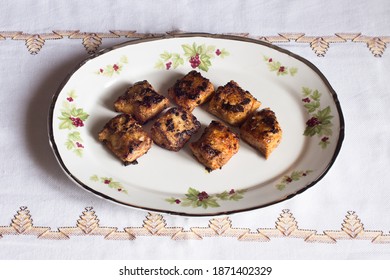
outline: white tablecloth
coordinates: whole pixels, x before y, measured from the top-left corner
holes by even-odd
[[[1,129],[0,138],[1,155],[0,162],[0,259],[275,259],[388,259],[390,255],[390,109],[390,93],[388,85],[390,61],[386,46],[390,41],[390,5],[388,1],[197,1],[71,1],[2,1],[0,12],[0,108]],[[228,33],[264,40],[292,51],[314,63],[328,79],[339,96],[345,119],[346,135],[340,154],[330,171],[317,185],[294,198],[269,207],[248,212],[213,218],[196,218],[153,213],[116,205],[96,197],[74,185],[62,171],[51,150],[47,134],[47,116],[52,96],[68,73],[79,62],[95,51],[128,40],[179,30],[191,32]]]

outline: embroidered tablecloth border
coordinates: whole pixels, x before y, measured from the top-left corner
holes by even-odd
[[[67,38],[80,40],[88,53],[92,54],[98,50],[105,38],[118,38],[122,37],[131,39],[135,39],[162,36],[166,33],[142,33],[132,30],[111,30],[107,32],[85,32],[78,30],[53,30],[52,32],[46,33],[25,33],[22,31],[0,31],[0,42],[7,39],[24,41],[28,51],[33,55],[38,54],[45,44],[47,40],[55,40]],[[225,33],[228,35],[234,35],[244,37],[249,37],[274,44],[283,43],[299,43],[307,44],[314,52],[318,56],[323,58],[332,44],[351,42],[356,46],[356,43],[365,44],[374,57],[381,57],[384,53],[386,46],[390,41],[390,36],[370,36],[359,33],[337,33],[329,35],[323,35],[313,36],[302,33],[278,33],[277,35],[265,36],[259,35],[254,37],[248,33]],[[182,31],[170,31],[165,34],[173,34],[183,33]]]
[[[70,226],[60,227],[54,230],[49,227],[43,226],[35,226],[30,212],[26,206],[21,206],[11,221],[10,226],[0,226],[0,244],[2,238],[8,238],[5,236],[34,236],[41,240],[65,240],[69,239],[73,236],[100,236],[105,240],[134,240],[140,236],[169,238],[172,240],[201,240],[212,237],[222,237],[235,239],[239,241],[268,242],[275,238],[290,238],[301,239],[305,242],[312,243],[317,243],[334,244],[341,240],[369,240],[373,244],[386,244],[390,243],[390,234],[384,232],[380,230],[366,230],[358,215],[353,211],[348,211],[341,225],[341,228],[337,230],[326,230],[320,233],[312,229],[302,229],[298,227],[298,223],[293,214],[289,209],[284,209],[276,221],[274,227],[268,228],[264,227],[260,227],[254,230],[247,228],[238,228],[234,227],[231,220],[228,216],[224,217],[213,218],[208,221],[208,225],[203,227],[191,227],[188,231],[182,227],[169,227],[166,222],[163,215],[149,212],[143,221],[142,225],[135,227],[126,227],[121,230],[116,227],[110,226],[101,226],[97,215],[92,207],[86,207],[82,213],[74,226]]]

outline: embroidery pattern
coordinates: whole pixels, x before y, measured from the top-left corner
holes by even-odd
[[[332,44],[346,43],[349,42],[360,44],[365,44],[374,57],[380,57],[383,55],[387,45],[390,41],[390,36],[369,36],[359,33],[335,33],[334,35],[308,36],[304,33],[282,33],[272,36],[253,36],[248,33],[229,33],[226,35],[232,35],[256,39],[273,44],[284,43],[291,43],[308,44],[317,56],[323,57],[329,49]],[[15,40],[20,40],[24,41],[28,51],[34,55],[39,53],[47,40],[55,40],[67,38],[80,40],[88,53],[91,54],[96,52],[102,43],[103,39],[110,38],[119,38],[121,37],[135,39],[155,37],[164,35],[164,33],[140,33],[136,31],[129,30],[127,31],[111,30],[107,32],[98,33],[90,32],[81,32],[78,30],[57,30],[50,33],[31,34],[20,31],[11,32],[7,31],[0,32],[0,41],[8,39]],[[184,32],[178,31],[166,32],[166,34],[179,34]]]
[[[292,238],[301,239],[305,242],[312,243],[336,243],[341,240],[368,240],[375,244],[390,244],[390,233],[384,233],[378,230],[366,230],[358,215],[353,211],[348,211],[339,230],[326,230],[319,234],[316,230],[304,229],[299,228],[298,223],[292,213],[288,209],[284,209],[276,221],[274,227],[268,228],[257,228],[255,231],[248,228],[238,228],[234,227],[229,217],[216,218],[210,219],[207,226],[201,227],[191,227],[188,231],[182,227],[169,227],[162,215],[149,212],[141,226],[131,227],[126,227],[120,230],[116,227],[101,226],[98,217],[92,207],[86,207],[77,221],[75,226],[61,227],[53,230],[49,227],[34,226],[32,217],[27,207],[22,206],[12,220],[9,226],[0,226],[0,245],[3,237],[7,235],[20,236],[26,235],[31,236],[35,236],[39,239],[43,239],[60,240],[69,239],[73,236],[100,236],[107,240],[133,240],[141,236],[156,236],[169,238],[173,240],[200,240],[212,237],[220,237],[233,238],[239,241],[268,242],[275,238]]]

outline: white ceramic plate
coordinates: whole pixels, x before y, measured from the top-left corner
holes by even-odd
[[[81,63],[74,72],[69,75],[53,98],[49,118],[49,133],[51,145],[60,164],[66,173],[81,187],[109,200],[125,205],[154,211],[195,216],[233,213],[263,207],[290,198],[312,186],[322,178],[332,165],[341,147],[344,135],[344,124],[341,109],[336,94],[326,79],[314,65],[302,58],[278,47],[255,40],[226,36],[203,34],[184,34],[128,42],[103,51]],[[283,131],[283,140],[267,161],[242,140],[239,152],[221,169],[208,173],[193,157],[187,146],[179,152],[171,152],[154,145],[149,152],[138,160],[138,165],[125,166],[97,140],[97,135],[107,121],[118,114],[113,110],[113,102],[127,87],[140,80],[147,80],[161,93],[166,95],[168,89],[179,78],[193,69],[198,70],[217,87],[234,79],[242,88],[251,92],[262,104],[261,108],[269,107],[275,112]],[[203,130],[215,117],[206,112],[204,108],[196,108],[193,113],[202,124],[203,129],[190,140],[197,140]],[[199,57],[198,64],[192,59],[197,53]]]

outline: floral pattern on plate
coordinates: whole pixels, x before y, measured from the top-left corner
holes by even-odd
[[[109,177],[100,177],[96,175],[94,175],[90,177],[90,180],[95,182],[99,182],[99,181],[110,188],[117,190],[119,192],[123,193],[128,194],[128,193],[127,189],[123,187],[121,183],[113,180],[113,178]]]
[[[188,44],[182,44],[181,46],[185,54],[175,53],[165,51],[160,54],[160,59],[155,63],[155,68],[168,70],[175,69],[181,65],[184,65],[184,61],[188,62],[193,69],[197,68],[206,72],[207,72],[212,65],[211,60],[216,57],[223,58],[231,54],[224,49],[220,49],[213,45],[208,46],[204,44],[198,45],[194,42],[192,45]]]
[[[276,188],[281,191],[285,189],[287,185],[293,182],[294,181],[298,181],[303,177],[307,176],[310,173],[314,171],[312,170],[308,170],[304,171],[294,171],[289,175],[287,175],[283,176],[283,177],[277,185],[276,183]]]
[[[61,110],[61,114],[58,118],[60,121],[59,125],[59,129],[64,130],[64,129],[73,130],[67,135],[67,139],[65,143],[67,150],[72,151],[78,156],[82,157],[84,149],[83,139],[78,129],[84,127],[84,122],[88,119],[89,115],[81,108],[77,108],[74,102],[77,96],[74,90],[68,92],[65,102],[63,100],[63,105]]]
[[[284,65],[282,65],[282,63],[278,61],[276,61],[272,58],[264,55],[263,58],[263,59],[267,64],[268,65],[268,69],[272,72],[276,72],[277,77],[278,76],[288,75],[294,76],[297,74],[298,70],[298,68],[294,67],[288,67]]]
[[[198,190],[193,188],[189,188],[187,192],[183,198],[178,198],[172,197],[165,200],[172,204],[176,204],[180,205],[184,207],[192,206],[193,208],[202,207],[206,209],[209,207],[220,207],[219,201],[237,201],[245,197],[242,195],[247,191],[244,189],[239,190],[231,189],[230,191],[226,191],[213,195],[209,195],[207,192]]]
[[[128,60],[127,56],[123,55],[120,59],[119,62],[117,62],[113,64],[106,65],[105,67],[101,68],[99,68],[99,70],[95,72],[96,74],[105,76],[110,77],[111,77],[115,74],[119,75],[123,69],[125,64],[128,64]]]
[[[313,90],[304,86],[302,89],[303,97],[302,102],[306,104],[304,106],[311,117],[306,123],[306,127],[304,133],[305,136],[309,136],[311,137],[317,134],[320,138],[320,142],[318,143],[324,150],[330,143],[329,138],[332,134],[332,121],[333,115],[331,115],[330,105],[321,110],[321,101],[320,99],[322,95],[317,89]]]

